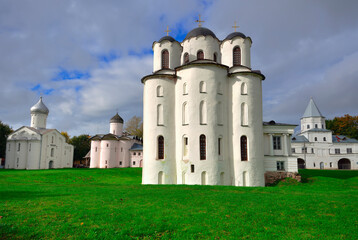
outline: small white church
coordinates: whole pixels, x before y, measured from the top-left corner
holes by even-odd
[[[210,29],[199,26],[188,33],[183,41],[179,42],[168,35],[153,43],[153,73],[141,79],[144,86],[143,120],[144,126],[144,156],[142,184],[191,184],[247,186],[263,186],[271,179],[297,175],[297,165],[296,158],[292,156],[290,140],[296,125],[277,123],[273,121],[263,123],[262,108],[262,83],[266,78],[260,71],[252,69],[250,58],[251,38],[239,32],[231,33],[221,41]]]
[[[73,164],[73,158],[74,150],[73,146],[67,143],[65,137],[56,129],[46,129],[46,123],[49,112],[43,101],[41,96],[39,100],[30,110],[31,112],[31,123],[30,127],[24,126],[18,129],[8,136],[7,141],[6,149],[5,168],[12,169],[41,169],[64,168],[72,168]]]
[[[302,169],[306,168],[311,169],[358,169],[358,140],[349,138],[341,135],[333,135],[331,130],[326,129],[325,118],[320,111],[312,98],[311,98],[301,119],[300,124],[300,133],[292,137],[292,152],[297,157],[298,167]]]

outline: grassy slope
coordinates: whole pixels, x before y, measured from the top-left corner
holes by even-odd
[[[141,186],[141,169],[70,169],[68,170],[40,170],[30,171],[0,170],[0,217],[0,238],[6,239],[41,238],[64,239],[123,239],[138,238],[153,239],[157,238],[170,239],[210,238],[255,239],[358,239],[358,171],[324,171],[306,170],[302,171],[303,176],[308,179],[307,183],[291,184],[286,181],[274,187],[258,188],[250,188],[219,186],[173,186],[167,185]]]

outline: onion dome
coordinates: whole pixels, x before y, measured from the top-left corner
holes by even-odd
[[[196,28],[190,31],[186,36],[184,40],[187,39],[192,38],[190,37],[205,36],[212,36],[213,38],[217,38],[215,34],[210,30],[206,28],[202,27],[197,27],[199,28]]]
[[[239,32],[234,32],[230,34],[223,40],[230,40],[236,37],[246,38],[246,37],[243,33]]]
[[[161,42],[166,40],[171,42],[175,42],[176,41],[173,37],[169,36],[165,36],[161,38],[158,42]]]
[[[49,110],[45,105],[42,100],[42,97],[40,97],[40,100],[30,109],[31,113],[39,113],[48,114],[49,112]]]
[[[123,123],[124,122],[122,118],[118,115],[118,113],[110,119],[110,123]]]

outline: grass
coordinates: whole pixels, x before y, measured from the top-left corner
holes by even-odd
[[[301,174],[307,183],[299,183],[288,180],[282,182],[273,187],[249,188],[225,186],[201,186],[161,185],[145,186],[141,185],[141,169],[75,169],[23,171],[19,170],[0,170],[0,239],[358,239],[358,171],[302,170]]]

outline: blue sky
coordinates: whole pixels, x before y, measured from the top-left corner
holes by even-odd
[[[313,97],[322,113],[328,118],[346,114],[357,115],[358,89],[358,30],[357,1],[310,1],[264,0],[242,1],[238,0],[204,1],[187,0],[175,1],[143,1],[135,0],[127,2],[112,0],[97,1],[93,0],[68,0],[58,1],[38,0],[36,1],[0,1],[0,84],[0,120],[16,128],[30,123],[29,108],[37,102],[40,95],[44,95],[44,102],[50,110],[48,126],[62,131],[66,131],[71,135],[104,133],[109,131],[109,119],[118,111],[125,121],[135,115],[142,116],[142,85],[139,79],[152,72],[152,43],[166,35],[165,30],[169,25],[170,35],[179,41],[183,40],[189,31],[197,26],[198,13],[204,21],[203,26],[212,30],[219,39],[223,39],[233,31],[234,20],[240,26],[239,31],[252,38],[251,63],[253,68],[261,70],[267,78],[263,83],[263,100],[264,120],[298,124],[310,97]]]

